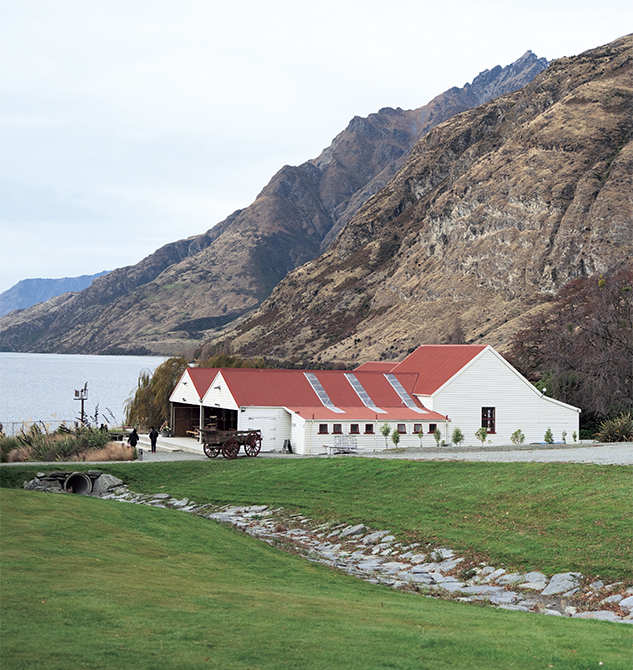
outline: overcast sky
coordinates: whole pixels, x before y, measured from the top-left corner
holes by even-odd
[[[0,176],[0,293],[23,278],[76,276],[136,263],[165,243],[204,232],[238,208],[247,207],[280,166],[297,165],[318,155],[355,115],[365,116],[383,107],[417,108],[451,86],[463,86],[481,71],[513,62],[529,49],[547,59],[573,55],[611,41],[633,30],[633,3],[629,0],[530,0],[446,0],[442,2],[418,0],[321,0],[317,4],[292,0],[3,0],[0,6],[1,169]]]

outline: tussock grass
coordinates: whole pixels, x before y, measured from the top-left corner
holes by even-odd
[[[375,668],[510,669],[532,670],[551,667],[572,670],[600,667],[629,670],[630,628],[624,625],[550,617],[433,600],[365,583],[330,569],[278,551],[231,528],[179,512],[75,496],[58,496],[2,489],[2,596],[0,625],[3,668],[77,668],[156,670],[177,668],[367,670]]]

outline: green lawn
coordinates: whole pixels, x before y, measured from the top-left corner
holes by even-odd
[[[628,625],[550,617],[434,600],[373,585],[279,551],[240,532],[182,512],[80,497],[1,489],[1,666],[8,669],[33,668],[63,669],[96,668],[151,670],[182,668],[259,669],[294,668],[364,670],[376,668],[519,669],[556,668],[570,670],[630,668],[631,629]],[[163,485],[172,493],[219,500],[245,498],[260,490],[249,502],[291,501],[286,475],[296,466],[295,486],[305,488],[296,503],[308,511],[328,513],[337,487],[350,488],[350,495],[342,495],[342,516],[356,507],[352,496],[363,490],[348,461],[334,462],[327,468],[317,462],[328,495],[309,506],[302,474],[306,472],[303,461],[275,467],[261,461],[160,466],[128,466],[139,489],[144,478],[152,491]],[[379,489],[368,508],[383,519],[399,508],[395,500],[383,511],[379,502],[397,498],[402,506],[402,529],[412,525],[404,516],[414,503],[399,491],[389,495]],[[451,479],[449,463],[436,472],[434,486],[444,488]],[[433,470],[423,470],[426,481],[418,486],[428,488]],[[451,521],[440,530],[460,536]],[[372,462],[374,471],[390,464]],[[445,499],[458,494],[453,484]]]
[[[315,518],[362,522],[374,529],[388,529],[407,540],[443,545],[509,570],[539,569],[549,574],[573,570],[608,581],[632,581],[631,568],[633,536],[633,467],[567,464],[430,462],[349,458],[333,459],[239,459],[235,461],[180,462],[147,464],[136,463],[98,466],[126,481],[132,490],[150,493],[163,491],[200,502],[265,504],[293,509]],[[1,486],[20,486],[41,467],[0,467]],[[95,467],[80,465],[76,469]]]

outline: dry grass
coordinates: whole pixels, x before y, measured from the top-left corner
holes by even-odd
[[[73,455],[65,460],[80,462],[115,461],[130,461],[135,459],[135,451],[127,445],[120,442],[108,442],[104,447],[97,449],[87,449]],[[23,446],[15,449],[10,452],[7,459],[11,463],[15,463],[26,462],[34,460],[35,456],[33,447]]]

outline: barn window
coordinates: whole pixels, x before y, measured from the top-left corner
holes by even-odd
[[[365,424],[365,434],[374,434],[374,425],[370,423],[369,424]]]
[[[402,423],[398,423],[400,424],[397,424],[397,430],[399,434],[406,434],[406,425]]]
[[[342,424],[333,424],[333,433],[336,434],[342,434]]]
[[[350,434],[359,434],[359,424],[351,424],[350,427]]]
[[[319,434],[328,434],[328,424],[319,424]]]
[[[485,428],[487,433],[495,433],[495,407],[482,407],[482,419],[481,426]]]
[[[419,434],[423,429],[423,425],[419,423],[415,423],[414,426],[413,432],[416,434]]]
[[[431,434],[436,432],[435,431],[437,428],[437,424],[432,423],[430,425],[429,423],[429,428],[428,432]]]

